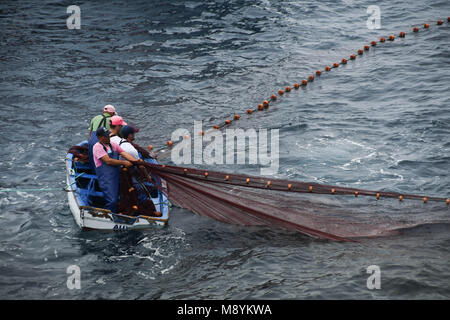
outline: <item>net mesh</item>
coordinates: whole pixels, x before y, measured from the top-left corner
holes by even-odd
[[[173,204],[182,207],[202,216],[207,216],[222,222],[240,225],[263,225],[279,227],[299,231],[310,236],[340,241],[353,241],[357,238],[392,235],[398,233],[398,230],[426,223],[450,222],[445,198],[433,197],[426,197],[427,204],[423,203],[424,196],[348,188],[336,186],[251,176],[172,166],[145,164],[146,168],[153,175],[158,176],[167,181],[167,189],[163,190]],[[399,201],[401,195],[402,200],[413,199],[422,201]],[[429,212],[433,214],[431,220]],[[425,210],[428,214],[424,215]]]

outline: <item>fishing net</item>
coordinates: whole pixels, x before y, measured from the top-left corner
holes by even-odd
[[[227,174],[219,172],[172,166],[146,164],[147,169],[155,176],[159,176],[167,182],[167,189],[163,190],[173,204],[182,207],[202,216],[207,216],[222,222],[240,225],[264,225],[296,230],[313,237],[342,241],[351,241],[355,238],[394,235],[399,229],[411,227],[426,223],[449,222],[448,207],[444,198],[422,196],[348,188],[314,183],[308,183],[278,179],[273,179],[237,174]],[[406,203],[406,199],[420,200]],[[428,219],[430,211],[433,215],[433,219]],[[427,215],[422,215],[426,209]]]
[[[225,223],[250,226],[263,225],[295,230],[314,237],[340,241],[353,241],[357,238],[393,235],[402,229],[430,223],[450,223],[448,200],[444,198],[368,190],[313,183],[268,178],[172,166],[161,165],[139,162],[135,166],[121,171],[119,213],[132,216],[137,215],[159,216],[151,199],[157,196],[158,189],[166,194],[172,204]],[[71,152],[84,159],[85,149],[71,148]],[[162,187],[161,179],[165,180],[167,187]]]
[[[137,166],[129,168],[125,168],[121,170],[120,176],[119,195],[118,212],[122,214],[133,216],[139,215],[152,216],[161,216],[157,212],[154,204],[150,199],[157,197],[157,189],[150,184],[152,180],[143,166]]]

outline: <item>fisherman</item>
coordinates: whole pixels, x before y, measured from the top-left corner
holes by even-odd
[[[158,190],[149,180],[149,176],[144,167],[138,166],[129,169],[130,179],[128,183],[132,185],[136,191],[137,199],[138,201],[139,213],[150,216],[155,215],[156,209],[151,199],[149,198],[158,198]],[[151,158],[151,155],[141,147],[133,142],[135,139],[135,134],[140,130],[128,125],[122,127],[119,134],[120,136],[119,146],[121,146],[123,150],[137,159],[144,158]],[[126,204],[119,203],[119,206],[126,210]],[[117,141],[117,137],[113,137],[110,141]],[[127,192],[129,190],[123,189]],[[125,171],[123,174],[127,174]]]
[[[93,146],[93,158],[95,165],[95,170],[101,190],[104,194],[104,198],[106,201],[104,208],[110,210],[114,213],[117,213],[117,208],[119,193],[120,172],[121,166],[127,167],[127,168],[132,166],[131,161],[136,161],[138,160],[126,152],[117,144],[110,141],[110,131],[104,127],[99,127],[96,132],[99,141]],[[126,160],[119,160],[119,155],[120,155]]]
[[[138,131],[138,130],[131,126],[126,125],[122,127],[120,131],[120,135],[119,139],[116,139],[116,137],[112,138],[112,141],[118,142],[122,149],[134,157],[138,159],[140,158],[138,150],[134,146],[133,142],[135,139],[135,135]]]
[[[108,127],[111,128],[111,132],[110,137],[114,137],[118,135],[119,132],[123,125],[126,125],[126,121],[125,123],[121,117],[117,115],[113,115],[115,116],[110,117],[108,123]],[[91,136],[88,143],[88,150],[91,169],[93,171],[95,171],[95,167],[93,157],[93,146],[99,141],[96,135],[96,132],[94,131]]]
[[[127,125],[127,124],[123,119],[121,116],[115,115],[116,116],[112,116],[109,122],[110,126],[111,135],[110,136],[111,138],[117,136],[119,136],[119,133],[123,126]]]
[[[103,114],[95,116],[91,121],[90,124],[88,141],[91,137],[92,133],[96,131],[99,127],[105,127],[110,130],[110,126],[109,121],[112,116],[116,115],[116,111],[114,106],[110,105],[106,105],[103,109]]]
[[[135,134],[139,132],[139,129],[129,125],[125,125],[119,132],[119,136],[111,136],[111,140],[117,143],[128,153],[132,155],[136,158],[147,159],[151,158],[155,159],[158,157],[154,153],[150,151],[150,152],[140,146],[134,142],[135,138]]]

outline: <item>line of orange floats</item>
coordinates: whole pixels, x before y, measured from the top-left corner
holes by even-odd
[[[269,99],[265,100],[260,104],[258,104],[257,109],[247,109],[246,113],[250,115],[255,111],[261,111],[269,108],[269,100],[273,101],[277,101],[277,95],[273,94]],[[310,75],[307,80],[305,79],[301,80],[301,83],[294,83],[293,86],[294,89],[299,89],[301,85],[303,87],[307,86],[308,82],[312,82],[316,79],[314,75]],[[348,60],[343,58],[340,63],[333,63],[331,67],[326,65],[323,71],[328,72],[333,68],[338,68],[340,64],[344,65],[347,64]],[[278,94],[280,97],[284,95],[284,93],[289,92],[292,90],[291,86],[287,86],[283,89],[278,90]],[[228,119],[221,125],[214,125],[213,129],[217,130],[226,125],[230,125],[233,120]],[[365,45],[363,49],[357,50],[357,54],[361,56],[365,51],[369,51],[370,47],[369,45]],[[389,35],[388,38],[389,41],[395,41],[395,35]],[[386,38],[382,36],[379,40],[380,44],[386,42]],[[323,73],[320,69],[315,72],[316,77],[318,77]],[[172,147],[174,143],[170,140],[166,142],[168,147]],[[405,38],[406,34],[405,32],[400,32],[399,35],[400,38]],[[357,55],[351,54],[349,58],[351,60],[355,60]],[[423,26],[424,29],[429,29],[430,25],[426,22]],[[414,33],[420,32],[418,27],[415,27],[412,29]],[[371,41],[370,44],[373,47],[377,45],[377,41]],[[240,120],[240,115],[236,114],[233,118],[235,120]],[[443,21],[438,19],[436,25],[442,25]],[[199,133],[203,136],[206,132],[202,131]],[[151,150],[154,148],[150,145],[147,147]],[[450,17],[448,17],[446,22],[450,22]]]
[[[312,185],[308,186],[308,191],[312,194],[314,190]],[[292,184],[288,184],[287,186],[287,190],[292,191],[293,189]],[[266,185],[267,189],[271,187],[271,181],[267,180]],[[403,195],[399,195],[397,199],[401,202],[403,201],[404,197]],[[251,182],[250,178],[246,178],[245,182],[248,186]],[[376,198],[378,201],[381,197],[381,195],[378,191],[376,194]],[[336,190],[333,187],[330,191],[331,194],[335,194]],[[354,196],[356,197],[360,196],[358,191],[354,191]],[[429,202],[427,197],[423,197],[423,202],[425,203]],[[184,167],[183,172],[185,175],[188,173],[188,169]],[[209,174],[208,172],[204,172],[204,178],[208,178]],[[229,175],[225,175],[224,179],[225,181],[229,181]],[[445,199],[446,204],[450,206],[450,199]],[[161,165],[162,169],[166,167],[166,165]]]

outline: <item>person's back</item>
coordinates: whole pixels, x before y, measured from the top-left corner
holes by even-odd
[[[139,153],[132,143],[134,139],[134,134],[138,131],[134,128],[130,126],[126,125],[120,130],[120,135],[121,137],[119,141],[117,140],[119,144],[122,148],[124,150],[128,153],[130,154],[137,159],[139,159]]]
[[[89,140],[94,132],[95,135],[96,130],[101,127],[106,127],[109,131],[110,127],[110,121],[111,117],[115,115],[116,113],[114,106],[110,105],[106,105],[103,110],[103,114],[95,116],[92,120],[91,119],[89,130]]]

